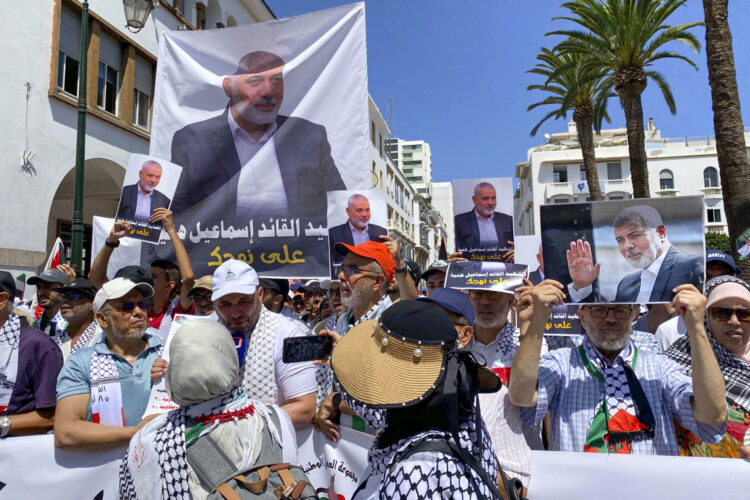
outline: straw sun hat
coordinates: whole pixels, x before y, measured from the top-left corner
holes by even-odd
[[[415,301],[401,301],[388,308],[378,320],[368,320],[356,326],[338,341],[332,353],[331,361],[335,375],[344,390],[352,397],[364,405],[379,408],[394,408],[414,405],[425,399],[442,384],[449,358],[458,356],[469,370],[476,372],[481,392],[496,392],[501,386],[500,379],[488,368],[479,364],[467,351],[459,355],[457,348],[457,333],[446,313],[435,303]]]

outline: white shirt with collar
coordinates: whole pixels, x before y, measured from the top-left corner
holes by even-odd
[[[642,271],[640,278],[640,288],[639,293],[635,301],[636,303],[643,304],[650,302],[650,297],[658,275],[661,266],[671,245],[666,245],[666,247],[662,249],[662,254],[650,265]]]
[[[139,182],[137,185],[137,202],[134,217],[137,220],[149,220],[151,216],[151,202],[153,191],[144,194],[142,190]]]
[[[276,217],[288,217],[288,203],[285,192],[275,147],[274,134],[278,127],[275,121],[269,124],[265,132],[257,141],[252,138],[249,133],[239,126],[234,119],[231,110],[227,113],[229,126],[233,136],[236,150],[241,167],[238,184],[237,197],[237,218],[251,218],[260,214],[270,214]]]
[[[369,236],[368,231],[369,224],[365,226],[365,227],[361,232],[352,224],[350,220],[347,222],[351,232],[353,240],[353,245],[356,246],[369,240]]]
[[[474,211],[479,230],[479,239],[481,245],[495,245],[499,244],[499,238],[494,223],[494,211],[486,221],[474,208]]]

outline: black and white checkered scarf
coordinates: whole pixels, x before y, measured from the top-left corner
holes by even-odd
[[[704,325],[707,336],[724,378],[726,389],[726,396],[729,402],[740,407],[746,411],[750,411],[750,364],[736,357],[726,349],[712,336],[708,323],[708,315],[706,314]],[[665,354],[683,367],[688,375],[692,375],[691,350],[689,335],[684,335],[672,344]],[[705,295],[707,296],[721,284],[730,283],[736,283],[742,285],[750,291],[750,285],[739,278],[732,276],[720,276],[707,282],[705,286]]]

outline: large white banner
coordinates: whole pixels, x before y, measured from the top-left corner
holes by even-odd
[[[263,275],[271,277],[313,277],[329,275],[328,236],[326,225],[327,191],[369,188],[369,133],[364,2],[279,20],[216,30],[163,32],[160,40],[150,152],[183,168],[171,205],[179,233],[186,246],[197,275],[207,274],[228,258],[246,260]],[[143,247],[144,260],[171,256],[171,244],[162,244],[155,248]]]
[[[742,499],[750,497],[750,460],[715,458],[700,458],[531,451],[531,480],[528,493],[529,500],[575,499],[582,500],[629,500]],[[52,435],[8,438],[0,441],[0,500],[34,499],[79,500],[116,500],[117,494],[119,465],[125,450],[121,449],[95,453],[85,453],[54,449]],[[335,500],[349,500],[356,484],[361,481],[372,436],[341,427],[343,440],[334,445],[312,429],[298,432],[300,466],[306,471],[321,500],[327,499],[331,475],[334,475]]]

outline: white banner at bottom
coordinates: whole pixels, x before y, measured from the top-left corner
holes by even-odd
[[[531,480],[528,496],[529,500],[574,499],[583,500],[625,500],[638,499],[682,500],[688,498],[747,498],[749,493],[750,461],[735,459],[616,455],[533,451],[531,455]],[[124,448],[105,452],[87,453],[54,449],[52,435],[28,437],[16,437],[0,440],[0,500],[51,498],[62,500],[116,500],[117,494],[119,465],[124,454]],[[331,476],[335,476],[334,487],[337,496],[329,500],[349,500],[357,484],[361,481],[372,436],[342,427],[342,440],[334,445],[310,428],[298,432],[300,466],[306,471],[320,498],[327,499]]]

